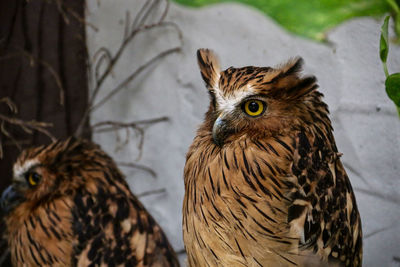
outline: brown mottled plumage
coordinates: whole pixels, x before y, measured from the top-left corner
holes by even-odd
[[[179,266],[176,256],[163,231],[132,193],[113,160],[96,145],[87,141],[70,139],[44,146],[27,150],[21,154],[14,166],[13,185],[2,194],[2,206],[9,211],[5,219],[7,227],[7,237],[14,266],[165,266]]]
[[[361,223],[352,187],[341,162],[335,143],[327,106],[322,100],[322,94],[317,91],[316,79],[312,76],[304,77],[300,76],[302,60],[297,58],[277,68],[257,67],[230,68],[221,72],[216,56],[210,50],[200,49],[197,54],[202,76],[211,96],[210,107],[189,150],[184,171],[185,185],[185,197],[183,207],[183,231],[189,266],[362,266],[362,238]]]

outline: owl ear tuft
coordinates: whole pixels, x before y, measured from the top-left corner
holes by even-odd
[[[209,89],[217,87],[220,75],[220,68],[219,61],[217,56],[212,50],[206,49],[198,49],[197,54],[198,63],[201,73],[202,77],[206,84],[206,85]]]
[[[271,95],[275,97],[284,99],[289,100],[295,100],[300,98],[310,93],[318,88],[316,77],[312,76],[301,77],[302,66],[304,62],[301,57],[297,57],[288,61],[287,63],[279,67],[279,74],[275,76],[272,80],[274,84],[275,90],[273,90]]]
[[[304,65],[304,60],[300,57],[295,57],[287,62],[282,68],[282,75],[285,76],[295,75],[302,71],[303,63]]]

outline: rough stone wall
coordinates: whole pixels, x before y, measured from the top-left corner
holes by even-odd
[[[166,116],[171,120],[149,127],[146,131],[143,154],[138,163],[150,166],[157,172],[158,178],[153,180],[147,172],[128,168],[123,168],[133,192],[138,194],[145,191],[166,188],[166,193],[142,197],[141,201],[161,224],[176,249],[183,250],[181,230],[181,210],[184,191],[182,174],[185,161],[185,154],[195,134],[196,128],[202,120],[209,102],[207,93],[200,76],[195,55],[198,48],[211,48],[219,54],[222,67],[251,65],[262,66],[274,66],[291,57],[299,55],[305,59],[305,74],[316,74],[326,101],[329,105],[339,151],[344,153],[343,159],[355,191],[363,222],[364,242],[364,266],[399,266],[400,216],[400,184],[399,169],[400,147],[400,120],[391,101],[387,98],[384,88],[384,75],[378,54],[379,34],[382,21],[371,18],[360,18],[349,21],[328,32],[329,43],[322,44],[291,35],[272,20],[255,10],[238,4],[222,4],[200,9],[190,9],[171,4],[168,19],[176,23],[182,29],[184,45],[181,53],[168,56],[133,82],[120,94],[111,99],[102,109],[94,113],[91,119],[92,123],[107,119],[129,121]],[[99,46],[107,46],[114,52],[121,39],[125,10],[130,10],[134,15],[143,1],[136,0],[100,1],[100,7],[95,0],[89,2],[88,20],[100,29],[97,33],[88,29],[89,52],[93,53]],[[171,30],[160,29],[144,34],[124,53],[122,60],[115,70],[115,78],[106,82],[106,89],[118,85],[118,80],[127,75],[145,60],[163,49],[177,45],[176,34]],[[119,161],[134,161],[138,155],[137,144],[134,138],[120,150],[115,149],[115,133],[94,134],[94,140],[98,142]],[[400,48],[392,45],[389,54],[389,72],[400,72]]]

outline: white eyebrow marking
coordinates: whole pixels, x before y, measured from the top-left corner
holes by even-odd
[[[242,101],[245,98],[254,94],[255,90],[249,85],[247,85],[247,87],[244,91],[244,88],[240,88],[243,90],[238,90],[233,92],[233,94],[226,96],[224,96],[222,91],[219,87],[217,88],[213,88],[213,92],[215,93],[217,105],[217,109],[221,111],[226,112],[228,113],[233,111],[236,107],[236,105]]]
[[[14,165],[13,170],[13,179],[16,181],[20,181],[24,179],[23,174],[27,172],[28,170],[34,166],[39,164],[40,162],[36,159],[32,159],[25,161],[22,166],[18,164],[18,163]]]

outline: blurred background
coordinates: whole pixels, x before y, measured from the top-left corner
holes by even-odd
[[[208,95],[200,76],[195,56],[197,48],[211,48],[219,55],[222,67],[253,65],[258,66],[275,66],[294,56],[302,56],[305,61],[304,73],[316,75],[330,109],[338,147],[355,191],[362,219],[364,236],[364,266],[400,266],[400,192],[400,122],[396,106],[400,101],[400,85],[385,88],[386,75],[382,63],[387,61],[388,74],[400,72],[400,53],[399,40],[400,28],[399,1],[391,0],[272,0],[268,1],[254,0],[220,1],[216,0],[68,0],[17,0],[0,2],[0,191],[11,182],[11,166],[21,149],[74,135],[90,139],[100,144],[118,163],[133,191],[164,229],[183,263],[185,258],[181,229],[181,210],[184,191],[183,176],[185,154],[208,107]],[[6,245],[0,242],[0,266],[9,266]],[[380,40],[382,26],[386,15],[390,15],[388,36]]]

